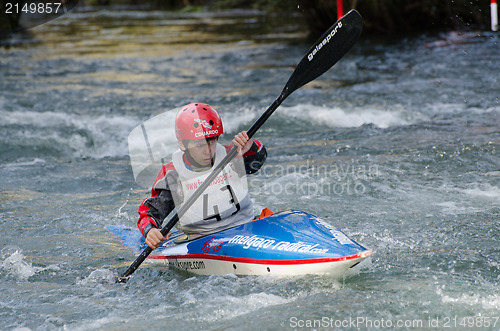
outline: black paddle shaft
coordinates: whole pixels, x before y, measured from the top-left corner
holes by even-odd
[[[309,50],[304,58],[299,63],[279,96],[252,126],[247,132],[250,139],[289,95],[304,85],[312,81],[327,71],[349,51],[360,36],[362,29],[362,19],[359,13],[355,10],[351,10],[328,29]],[[161,230],[161,232],[165,237],[184,214],[194,203],[228,163],[237,155],[237,147],[233,146],[231,150],[197,189],[170,219]],[[130,266],[116,281],[124,284],[131,275],[142,263],[153,250],[148,246],[136,259]]]

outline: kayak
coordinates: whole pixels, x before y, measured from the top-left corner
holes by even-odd
[[[274,275],[287,276],[311,274],[327,274],[335,276],[342,276],[350,269],[372,254],[372,252],[351,239],[335,227],[313,215],[302,211],[289,210],[254,220],[248,223],[205,236],[190,240],[180,231],[173,231],[171,237],[160,247],[154,250],[148,257],[146,261],[201,275],[222,275],[226,274],[247,275]],[[129,248],[137,255],[147,247],[144,238],[138,229],[115,225],[111,225],[106,228],[117,236],[125,246]]]

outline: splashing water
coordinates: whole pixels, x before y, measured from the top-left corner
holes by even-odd
[[[33,267],[31,263],[25,261],[25,257],[22,253],[22,249],[12,246],[4,247],[0,253],[0,261],[2,261],[0,265],[1,269],[14,276],[21,279],[26,280],[30,277],[36,274],[37,268]]]
[[[114,284],[115,276],[129,266],[136,257],[104,228],[108,225],[136,226],[138,206],[150,193],[135,183],[127,152],[127,136],[133,128],[157,114],[193,101],[205,101],[219,110],[225,124],[224,144],[237,132],[247,129],[280,92],[294,67],[310,45],[304,42],[304,28],[292,17],[293,24],[271,28],[258,13],[246,18],[235,12],[215,17],[213,13],[195,13],[177,17],[161,12],[106,11],[73,13],[32,29],[30,35],[18,36],[11,48],[0,48],[0,234],[0,330],[124,330],[161,329],[272,330],[293,328],[292,321],[357,319],[432,319],[499,316],[499,190],[500,102],[498,94],[499,35],[484,33],[474,43],[427,46],[433,35],[385,42],[364,37],[330,72],[291,95],[255,136],[269,148],[265,166],[248,180],[254,205],[279,211],[293,208],[312,212],[374,251],[373,257],[342,284],[318,276],[284,279],[225,276],[196,277],[142,265],[126,285]]]
[[[115,283],[117,276],[116,272],[113,271],[108,269],[98,269],[91,272],[90,275],[82,279],[78,279],[76,283],[78,284],[76,285],[91,286],[97,284],[111,284]]]

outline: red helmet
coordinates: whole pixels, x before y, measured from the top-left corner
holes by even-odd
[[[176,115],[175,124],[175,132],[178,141],[187,140],[205,139],[220,136],[223,132],[223,127],[221,118],[217,111],[208,104],[200,103],[191,103],[181,108]]]

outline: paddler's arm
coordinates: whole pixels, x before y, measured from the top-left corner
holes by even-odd
[[[145,238],[148,246],[154,249],[160,246],[170,235],[168,233],[166,238],[161,234],[160,229],[163,221],[168,214],[176,207],[172,195],[171,188],[169,182],[166,178],[167,174],[172,174],[173,165],[167,164],[166,166],[162,167],[156,179],[152,189],[151,196],[143,201],[139,208],[138,212],[140,216],[137,223],[139,229]]]
[[[234,146],[238,147],[239,155],[243,155],[246,171],[247,174],[251,174],[257,172],[261,168],[265,161],[267,157],[267,152],[265,147],[259,140],[248,139],[247,131],[243,131],[236,135],[232,142]]]
[[[154,196],[147,199],[141,204],[139,211],[140,217],[138,221],[138,226],[146,239],[146,244],[153,249],[158,248],[164,241],[170,237],[170,233],[165,237],[161,234],[160,229],[163,220],[175,206],[170,191],[165,190],[161,190],[157,196]]]
[[[157,222],[154,218],[149,215],[144,214],[145,204],[144,202],[139,209],[139,213],[141,216],[138,221],[138,226],[141,231],[144,235],[146,244],[153,249],[158,248],[164,241],[170,237],[170,233],[169,232],[165,238],[162,234],[160,230],[161,222]],[[148,209],[148,214],[151,212]]]

